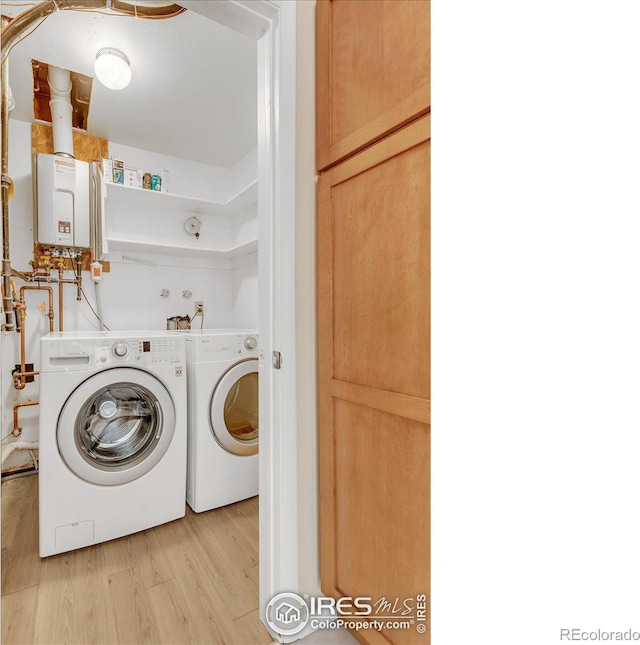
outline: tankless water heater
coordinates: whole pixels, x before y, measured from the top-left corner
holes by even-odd
[[[88,163],[75,160],[65,156],[38,153],[34,155],[33,171],[34,181],[34,242],[46,246],[86,248],[91,248],[91,238],[90,172]]]

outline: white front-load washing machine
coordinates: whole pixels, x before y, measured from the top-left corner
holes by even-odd
[[[45,557],[127,535],[182,517],[185,513],[187,414],[185,340],[168,332],[61,332],[48,334],[41,339],[39,514],[40,557]]]
[[[197,330],[185,332],[188,379],[188,400],[189,412],[187,502],[194,511],[203,512],[258,495],[258,454],[259,432],[258,395],[258,333],[254,330],[223,329],[219,330]]]

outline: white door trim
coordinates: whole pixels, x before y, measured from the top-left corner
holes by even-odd
[[[298,501],[296,401],[295,244],[296,10],[296,3],[285,0],[186,0],[179,3],[193,11],[257,40],[258,66],[259,269],[260,419],[260,548],[260,611],[263,622],[266,605],[273,596],[283,591],[297,591],[299,585],[298,566]],[[272,368],[271,359],[274,349],[282,354],[282,367],[278,370]],[[274,637],[282,639],[267,626]]]

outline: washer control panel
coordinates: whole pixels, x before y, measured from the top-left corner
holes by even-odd
[[[41,342],[40,365],[40,372],[65,372],[89,370],[96,368],[105,368],[124,365],[135,366],[175,365],[176,371],[182,372],[185,360],[185,341],[183,336],[172,334],[162,334],[154,331],[146,332],[142,331],[139,336],[126,335],[120,336],[117,332],[101,333],[97,337],[87,332],[55,332],[44,337]]]
[[[105,339],[96,344],[95,359],[96,365],[103,366],[107,364],[120,364],[124,363],[146,365],[158,365],[184,362],[184,347],[182,339],[175,337],[152,337],[148,339]]]

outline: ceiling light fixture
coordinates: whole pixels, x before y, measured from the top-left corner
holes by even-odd
[[[117,90],[123,89],[128,86],[131,80],[132,74],[128,58],[118,49],[106,47],[101,49],[97,53],[94,68],[98,80],[106,87],[110,89]]]

